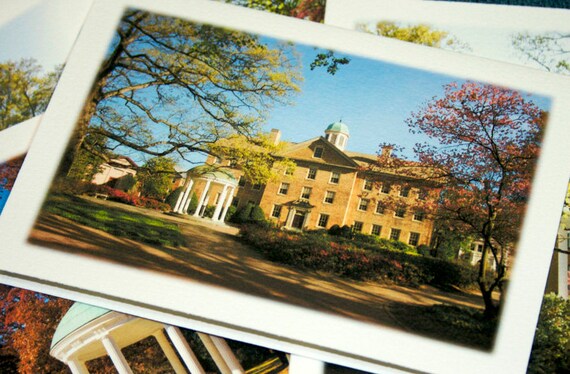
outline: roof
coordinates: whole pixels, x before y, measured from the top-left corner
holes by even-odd
[[[118,156],[115,158],[113,158],[108,161],[109,164],[113,164],[111,163],[117,164],[121,166],[126,167],[133,166],[131,167],[137,168],[138,166],[132,159],[126,156]]]
[[[72,333],[88,323],[112,311],[109,310],[77,302],[75,302],[60,321],[52,339],[51,348],[52,348],[59,342]]]
[[[225,181],[233,183],[237,183],[237,180],[231,172],[227,169],[225,169],[211,165],[201,165],[190,169],[189,173],[199,178],[212,179],[219,181]]]
[[[301,160],[310,161],[314,163],[328,163],[321,159],[309,158],[304,157],[300,158],[293,155],[296,151],[308,147],[314,143],[318,143],[333,152],[340,156],[346,163],[344,164],[334,164],[338,166],[353,168],[357,168],[359,166],[357,162],[351,158],[343,151],[339,149],[323,137],[317,137],[304,141],[305,142],[287,144],[287,146],[281,153],[280,151],[280,156],[286,157],[295,160]]]
[[[374,163],[378,161],[378,155],[368,154],[356,152],[348,151],[344,151],[346,155],[361,166],[366,166],[370,164],[370,163]]]
[[[344,123],[340,121],[339,122],[335,122],[331,124],[326,128],[325,132],[332,131],[344,133],[347,135],[349,135],[349,131],[348,126]]]

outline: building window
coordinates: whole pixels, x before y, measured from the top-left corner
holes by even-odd
[[[379,202],[378,202],[376,206],[375,213],[378,214],[384,214],[385,210],[385,207],[383,203]]]
[[[410,234],[408,244],[412,246],[417,246],[419,242],[420,236],[420,234],[415,232],[410,232]]]
[[[421,211],[416,211],[413,217],[413,220],[416,221],[420,221],[420,222],[424,221],[425,217],[425,212]]]
[[[314,180],[316,179],[317,169],[315,168],[310,168],[308,171],[306,178],[307,179]]]
[[[255,190],[260,190],[262,186],[261,184],[254,184],[253,186],[252,184],[252,189]]]
[[[326,191],[324,201],[324,203],[331,204],[334,202],[335,194],[335,192],[333,191]]]
[[[313,157],[316,158],[322,158],[323,153],[324,149],[325,148],[320,147],[316,147],[314,151]]]
[[[368,199],[363,199],[361,198],[359,203],[358,210],[361,211],[367,211],[369,204],[370,200]]]
[[[355,221],[353,225],[353,231],[358,233],[362,232],[363,224],[363,222],[357,221]]]
[[[336,172],[331,172],[330,183],[337,184],[339,183],[340,177],[340,173]]]
[[[240,176],[238,183],[239,188],[240,187],[244,187],[246,183],[245,177],[244,176]]]
[[[364,182],[363,189],[367,191],[372,191],[373,187],[373,182],[370,180],[366,179]]]
[[[326,228],[328,223],[329,217],[329,215],[327,214],[321,214],[320,213],[319,218],[317,225],[319,227]]]
[[[240,200],[239,197],[238,198],[237,196],[233,198],[232,203],[231,205],[235,207],[237,207],[239,203]]]
[[[294,168],[290,167],[287,167],[285,170],[284,174],[287,175],[293,175],[294,173]]]
[[[400,196],[403,197],[408,197],[410,192],[410,187],[408,186],[402,186],[400,190]]]
[[[282,182],[279,188],[278,194],[283,195],[287,195],[288,193],[289,188],[290,184],[288,183]]]
[[[400,229],[392,228],[390,233],[390,237],[388,237],[392,240],[399,240],[400,234],[401,234],[401,230]]]
[[[372,227],[371,231],[371,235],[380,236],[381,231],[382,227],[382,226],[375,224],[373,224]]]
[[[483,244],[473,244],[472,247],[472,251],[476,251],[477,252],[482,253],[483,249]]]
[[[394,216],[400,218],[404,218],[406,213],[406,208],[402,207],[397,207],[395,211]]]
[[[303,187],[301,195],[300,199],[301,198],[303,200],[308,200],[310,197],[312,190],[312,188],[310,187]]]
[[[420,189],[418,192],[418,199],[421,200],[425,200],[427,199],[427,195],[428,195],[426,190]]]
[[[282,205],[274,205],[273,208],[271,215],[274,218],[280,218],[281,213],[282,209]]]
[[[391,184],[389,183],[383,183],[380,191],[384,194],[389,194],[391,189]]]

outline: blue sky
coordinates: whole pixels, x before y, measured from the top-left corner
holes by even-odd
[[[268,132],[272,127],[282,130],[282,140],[298,142],[322,135],[329,124],[342,119],[349,127],[351,134],[348,145],[348,150],[375,154],[381,142],[396,143],[409,150],[408,157],[412,156],[411,149],[418,139],[411,137],[404,122],[411,112],[418,109],[431,98],[442,94],[442,86],[453,81],[462,81],[457,78],[393,65],[349,55],[351,62],[340,68],[336,75],[332,76],[323,69],[312,71],[308,67],[318,51],[308,46],[296,45],[302,57],[302,72],[305,79],[302,85],[302,92],[293,98],[295,104],[291,106],[278,106],[271,112],[265,127]],[[79,0],[73,8],[64,0],[53,0],[49,3],[35,0],[25,0],[31,4],[28,8],[14,13],[14,17],[0,21],[0,31],[4,37],[0,47],[0,61],[25,57],[35,57],[47,70],[64,61],[78,31],[89,1]],[[537,98],[536,103],[547,109],[548,100]],[[131,154],[138,162],[142,159]],[[60,10],[67,5],[66,13]],[[272,41],[268,37],[263,41]]]
[[[348,65],[341,66],[336,75],[332,76],[323,69],[311,71],[309,66],[317,52],[311,47],[298,45],[297,49],[302,55],[304,82],[301,93],[295,99],[296,105],[276,108],[272,113],[266,125],[267,129],[276,128],[282,130],[282,139],[297,142],[324,134],[324,130],[330,123],[340,120],[348,125],[351,132],[347,150],[374,154],[378,151],[380,142],[395,143],[408,149],[407,157],[413,157],[411,150],[415,143],[421,140],[417,135],[410,135],[405,121],[410,115],[412,111],[416,111],[435,96],[442,96],[444,85],[455,81],[460,83],[464,81],[456,77],[432,73],[424,70],[413,69],[355,56],[347,56],[352,59]],[[549,106],[547,98],[534,97],[534,101],[545,110]]]

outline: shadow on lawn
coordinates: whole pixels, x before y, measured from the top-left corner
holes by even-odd
[[[457,303],[474,303],[475,295],[450,295],[434,289],[424,292],[397,286],[386,287],[369,282],[356,282],[325,274],[300,271],[289,266],[272,263],[263,259],[261,255],[236,240],[234,236],[216,231],[207,227],[183,223],[179,225],[188,245],[179,247],[160,247],[139,243],[129,239],[117,237],[73,222],[49,213],[42,212],[30,236],[31,243],[68,252],[100,258],[127,265],[182,277],[195,281],[229,289],[251,295],[283,302],[376,324],[401,329],[463,344],[460,331],[444,331],[437,337],[430,331],[423,331],[421,326],[412,326],[411,320],[394,317],[393,309],[397,308],[399,314],[406,313],[412,320],[414,314],[419,312],[414,302]],[[487,341],[475,344],[477,349],[491,349],[492,333]],[[401,293],[402,302],[394,303],[394,296],[384,292]]]

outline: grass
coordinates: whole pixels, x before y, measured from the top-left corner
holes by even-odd
[[[406,304],[395,304],[390,307],[391,312],[401,324],[411,331],[415,333],[440,340],[448,341],[457,344],[477,349],[490,350],[492,349],[497,327],[497,320],[488,320],[483,317],[483,311],[475,308],[463,307],[442,304],[430,306],[417,306]]]
[[[51,194],[47,199],[43,207],[43,211],[48,212],[86,226],[103,231],[116,236],[123,237],[139,242],[155,245],[177,247],[185,244],[184,238],[176,224],[129,211],[116,207],[104,206],[75,196],[59,194]]]

